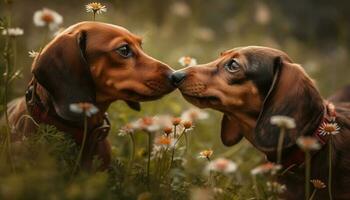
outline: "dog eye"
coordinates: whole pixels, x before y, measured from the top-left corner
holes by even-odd
[[[130,47],[128,46],[130,45],[124,45],[116,49],[116,52],[120,55],[125,58],[128,58],[133,56],[133,53]]]
[[[238,71],[240,66],[238,62],[234,59],[229,60],[224,66],[226,70],[230,72],[234,72]]]

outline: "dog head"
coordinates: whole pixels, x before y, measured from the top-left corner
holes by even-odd
[[[127,102],[130,107],[138,110],[140,107],[138,102],[156,99],[170,92],[174,89],[168,78],[172,71],[167,65],[147,55],[142,49],[141,42],[141,38],[133,34],[122,27],[109,24],[94,22],[82,22],[70,27],[56,37],[45,47],[33,63],[32,72],[37,80],[48,92],[58,115],[65,119],[74,121],[81,120],[82,116],[69,111],[69,105],[73,103],[82,102],[87,102],[99,105],[105,105],[117,100],[123,100]]]
[[[252,143],[260,149],[264,151],[272,151],[276,149],[279,132],[279,128],[270,123],[271,116],[278,115],[284,115],[292,117],[297,121],[297,128],[289,131],[288,135],[284,141],[284,147],[288,147],[295,143],[296,137],[304,133],[308,128],[307,124],[315,118],[321,113],[315,113],[322,105],[322,100],[312,81],[305,73],[301,66],[292,62],[288,55],[281,51],[265,47],[250,46],[248,47],[236,48],[222,53],[219,58],[214,61],[207,64],[189,67],[176,72],[172,75],[172,79],[181,91],[185,99],[197,106],[202,108],[207,107],[215,109],[224,113],[222,124],[221,138],[224,144],[229,146],[237,143],[244,136]]]

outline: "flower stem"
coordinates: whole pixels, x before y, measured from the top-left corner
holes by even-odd
[[[308,200],[310,195],[310,174],[311,162],[311,158],[310,153],[311,152],[307,151],[305,153],[306,166],[305,171],[305,200]]]
[[[135,158],[135,151],[136,147],[135,140],[133,133],[128,134],[130,135],[131,142],[132,146],[131,151],[132,151],[130,156],[129,167],[130,169],[132,166],[133,162]]]
[[[255,196],[257,200],[261,199],[258,186],[257,182],[256,175],[252,175],[253,182],[254,186]]]
[[[317,189],[314,189],[309,199],[309,200],[313,200],[315,196]]]
[[[185,155],[187,155],[188,149],[188,136],[186,132],[184,132],[185,136]]]
[[[147,180],[148,186],[149,188],[150,180],[150,167],[151,157],[152,145],[151,136],[150,132],[147,132],[148,138],[148,154],[147,169]]]
[[[180,141],[181,137],[185,134],[185,129],[177,139],[174,144],[172,150],[171,160],[169,170],[170,170],[173,164],[175,153],[177,143]],[[175,134],[176,134],[175,130],[174,133]]]
[[[277,163],[280,164],[281,164],[282,158],[283,145],[285,133],[285,129],[283,128],[281,128],[279,137],[278,141],[277,152]]]
[[[130,159],[128,163],[128,167],[126,171],[126,174],[129,175],[129,172],[132,171],[132,168],[135,156],[135,151],[136,147],[135,140],[133,133],[130,133],[129,136],[130,136],[131,144],[131,150]]]
[[[85,114],[84,119],[84,125],[83,138],[80,150],[79,151],[78,158],[77,156],[76,162],[72,173],[72,177],[75,174],[79,166],[80,166],[82,155],[86,141],[87,133],[87,117]]]
[[[4,149],[7,155],[7,158],[12,169],[14,173],[15,171],[14,165],[13,163],[11,153],[11,129],[9,121],[8,112],[8,105],[7,107],[8,101],[8,96],[9,82],[10,68],[11,64],[10,47],[10,36],[8,33],[5,41],[4,56],[6,61],[5,64],[4,86],[4,95],[3,104],[6,126],[6,138],[4,142],[5,142],[5,149]]]
[[[96,12],[94,10],[93,15],[93,21],[95,21]]]
[[[328,180],[328,187],[329,199],[331,200],[333,199],[332,194],[332,148],[333,138],[331,137],[333,137],[331,134],[330,138],[328,146],[329,146],[329,163]]]

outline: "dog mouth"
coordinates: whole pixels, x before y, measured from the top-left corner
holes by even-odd
[[[194,95],[186,94],[182,94],[186,97],[197,99],[203,101],[219,101],[219,98],[215,96],[202,96]]]
[[[160,98],[165,94],[162,94],[158,92],[143,92],[145,93],[138,92],[134,90],[130,89],[126,89],[122,91],[124,92],[122,93],[126,94],[128,100],[137,101],[137,102],[142,101],[150,101],[155,100]]]
[[[221,101],[220,100],[218,97],[211,95],[197,95],[185,93],[182,93],[182,94],[186,100],[195,105],[201,108],[213,107],[214,106],[220,104]]]

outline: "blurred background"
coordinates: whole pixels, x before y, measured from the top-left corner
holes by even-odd
[[[181,69],[178,59],[183,56],[190,56],[196,58],[198,63],[205,63],[217,58],[221,51],[240,46],[255,45],[268,46],[285,51],[296,63],[300,63],[311,77],[314,78],[323,96],[326,97],[339,88],[350,83],[350,61],[349,57],[350,43],[350,1],[344,0],[333,1],[325,0],[189,0],[141,0],[135,1],[116,0],[112,1],[99,1],[107,7],[107,12],[96,16],[96,20],[122,26],[144,38],[143,46],[146,53],[168,64],[175,69]],[[31,77],[30,68],[33,59],[28,56],[28,51],[34,50],[38,51],[42,47],[45,28],[35,26],[33,22],[33,15],[36,10],[47,8],[57,11],[63,18],[62,28],[67,27],[81,21],[92,20],[92,14],[85,11],[85,5],[90,1],[72,0],[68,1],[54,0],[11,0],[12,8],[0,1],[0,18],[12,12],[11,27],[19,27],[24,30],[24,34],[16,39],[17,52],[15,65],[15,69],[22,69],[22,78],[11,83],[10,99],[23,95],[27,84]],[[128,108],[124,102],[115,102],[109,110],[113,123],[113,130],[110,135],[110,139],[115,147],[114,152],[116,156],[128,155],[128,138],[122,138],[117,136],[118,129],[128,121],[145,115],[168,114],[179,115],[184,110],[192,106],[185,102],[180,93],[176,91],[157,101],[142,103],[142,112],[135,112]],[[191,141],[191,151],[194,155],[202,148],[212,148],[216,154],[231,158],[240,164],[249,162],[251,166],[263,160],[262,156],[250,147],[248,143],[244,142],[232,148],[224,147],[221,143],[219,135],[221,114],[217,112],[209,110],[210,118],[196,125]],[[2,52],[5,42],[5,38],[0,36],[0,47]],[[4,72],[4,60],[0,58],[0,73]],[[197,167],[195,162],[189,172],[196,173]],[[53,31],[48,33],[51,39],[54,35]],[[247,155],[246,151],[253,152]]]
[[[143,37],[144,41],[143,45],[145,52],[177,69],[181,68],[178,59],[182,56],[190,56],[196,58],[198,63],[205,63],[217,58],[221,51],[240,46],[255,45],[269,46],[285,51],[296,63],[300,63],[311,77],[315,79],[322,95],[326,97],[339,88],[350,83],[349,75],[350,23],[350,2],[345,0],[336,1],[316,0],[231,0],[163,0],[159,1],[155,0],[129,1],[116,0],[100,2],[107,7],[107,12],[97,16],[96,20],[122,26]],[[12,26],[23,28],[24,34],[16,39],[18,53],[15,68],[22,70],[23,78],[16,80],[11,84],[10,99],[23,95],[26,86],[31,77],[30,69],[32,60],[28,55],[28,51],[33,50],[38,51],[43,45],[43,38],[47,29],[33,25],[33,13],[43,8],[47,8],[57,11],[63,18],[62,29],[81,21],[92,20],[92,14],[85,11],[85,6],[89,1],[72,0],[63,2],[59,0],[11,0],[12,6],[5,5],[3,0],[0,4],[0,14],[2,18],[12,11]],[[180,92],[176,91],[158,101],[143,103],[143,112],[137,113],[127,108],[123,102],[116,102],[110,110],[110,114],[120,120],[125,121],[139,116],[169,113],[176,114],[191,106],[181,98]],[[212,117],[205,128],[206,133],[199,133],[201,140],[206,141],[211,145],[223,148],[219,140],[219,121],[221,116],[217,113],[210,111]],[[51,31],[46,42],[53,38],[55,31]],[[0,45],[4,47],[4,37],[0,37]]]

